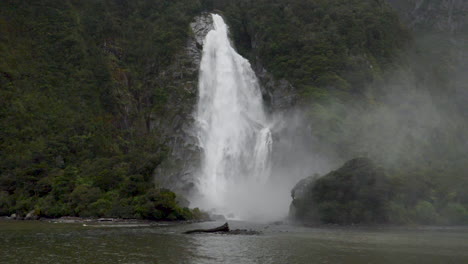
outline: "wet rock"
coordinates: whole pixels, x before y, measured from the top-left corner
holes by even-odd
[[[197,103],[198,73],[202,55],[203,42],[205,37],[208,33],[214,27],[211,15],[207,12],[196,17],[190,25],[193,34],[187,41],[186,47],[175,58],[173,64],[169,66],[165,72],[159,76],[158,83],[171,83],[171,87],[174,87],[169,95],[168,101],[175,103],[166,105],[168,115],[163,116],[159,115],[152,116],[151,121],[151,129],[161,130],[161,134],[166,135],[166,140],[167,144],[170,149],[169,156],[154,172],[154,175],[160,185],[173,191],[180,196],[190,196],[195,186],[195,182],[194,175],[196,172],[200,157],[200,150],[198,146],[198,141],[193,129],[195,121],[192,114]]]
[[[175,56],[173,62],[158,78],[157,83],[163,84],[170,83],[171,87],[167,100],[174,103],[164,106],[166,115],[155,114],[151,115],[150,128],[158,131],[165,136],[165,141],[169,149],[168,158],[154,170],[154,177],[162,187],[170,189],[180,196],[191,197],[196,191],[196,181],[195,177],[201,157],[201,150],[198,145],[198,139],[194,131],[195,121],[193,115],[197,101],[199,67],[201,62],[204,40],[209,31],[214,28],[212,17],[210,13],[204,13],[194,18],[190,26],[193,34],[188,38],[185,49]],[[286,80],[276,80],[270,73],[265,70],[260,61],[257,60],[251,63],[261,83],[262,94],[267,104],[272,111],[290,109],[296,102],[298,97],[296,89]]]
[[[113,222],[116,220],[113,218],[100,218],[96,221],[101,222]]]
[[[271,111],[287,111],[297,103],[299,95],[297,91],[292,84],[288,81],[284,79],[277,79],[263,67],[262,63],[258,57],[253,67],[253,68],[259,80],[261,85],[261,89],[264,100],[268,106]]]
[[[23,220],[26,218],[24,217],[19,213],[14,213],[10,215],[9,219],[16,220]]]
[[[39,219],[39,215],[37,214],[35,210],[31,210],[25,217],[24,219],[27,220],[37,220]]]
[[[232,235],[258,235],[262,234],[262,232],[253,230],[241,229],[230,230],[228,223],[227,222],[221,226],[215,228],[209,229],[198,229],[185,231],[184,234],[206,233],[214,233]]]
[[[194,35],[195,40],[198,45],[199,45],[198,48],[201,49],[203,45],[203,42],[208,32],[214,29],[213,20],[210,14],[208,13],[204,13],[199,16],[195,17],[194,22],[191,23],[190,26]]]
[[[51,222],[64,223],[78,223],[82,221],[83,221],[83,219],[79,217],[75,217],[66,216],[62,217],[59,217],[61,218],[51,220]]]
[[[184,234],[204,233],[225,233],[230,231],[228,223],[226,221],[226,223],[218,227],[213,228],[209,229],[197,229],[185,231]]]

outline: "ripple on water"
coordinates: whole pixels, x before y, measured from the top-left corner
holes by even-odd
[[[229,223],[233,228],[263,230],[264,235],[223,235],[211,234],[185,235],[181,234],[184,230],[214,226],[218,223],[204,223],[189,225],[148,226],[92,227],[70,224],[55,225],[50,223],[32,222],[14,222],[4,223],[0,222],[0,263],[300,263],[449,263],[468,263],[468,229],[464,228],[447,229],[389,228],[384,229],[360,228],[307,228],[284,226],[271,226],[238,222]]]

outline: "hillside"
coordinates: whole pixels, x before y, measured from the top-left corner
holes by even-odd
[[[200,217],[200,212],[187,209],[188,203],[182,196],[192,193],[194,187],[193,164],[197,162],[199,151],[190,132],[193,122],[192,112],[197,101],[198,69],[202,47],[191,24],[197,18],[202,27],[209,26],[201,14],[208,11],[220,13],[229,25],[232,39],[239,53],[249,59],[262,84],[262,94],[270,113],[286,115],[294,110],[301,110],[300,125],[291,128],[309,143],[300,146],[337,163],[366,153],[387,167],[400,182],[413,179],[408,185],[408,190],[421,189],[421,199],[433,202],[468,204],[468,195],[463,193],[468,183],[462,178],[467,169],[463,157],[466,153],[466,123],[463,118],[465,91],[458,65],[453,72],[444,70],[452,64],[453,56],[429,72],[422,66],[434,61],[434,55],[426,53],[433,47],[420,44],[420,30],[410,15],[415,13],[397,1],[389,1],[398,5],[395,10],[386,1],[294,0],[223,1],[219,0],[178,0],[28,1],[5,0],[0,11],[0,192],[0,215],[24,214],[32,210],[43,216],[57,217],[62,215],[125,217],[174,220]],[[432,20],[433,15],[424,12],[424,19]],[[461,102],[451,105],[453,96]],[[278,148],[278,156],[287,156]],[[461,78],[452,78],[454,72]],[[277,137],[285,136],[279,131]]]
[[[20,1],[4,1],[0,13],[0,53],[1,113],[0,214],[23,213],[35,208],[41,215],[51,216],[70,215],[108,215],[126,217],[166,218],[170,216],[166,212],[161,215],[150,204],[167,193],[167,198],[161,197],[170,212],[177,208],[170,192],[153,189],[153,170],[164,160],[168,150],[165,143],[167,136],[161,133],[169,128],[155,127],[155,123],[170,119],[174,116],[173,104],[193,95],[164,78],[164,74],[176,55],[184,46],[190,33],[188,25],[200,10],[200,4],[191,1],[33,1],[28,3]]]

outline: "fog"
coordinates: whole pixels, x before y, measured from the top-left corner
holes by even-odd
[[[468,164],[468,123],[467,106],[468,98],[467,75],[462,73],[468,72],[466,57],[467,49],[458,45],[442,50],[423,40],[417,40],[415,46],[410,50],[406,50],[393,69],[388,70],[372,83],[363,88],[364,92],[346,100],[335,100],[319,105],[312,101],[282,113],[275,113],[272,118],[274,139],[272,163],[272,173],[269,191],[256,191],[254,200],[266,200],[261,206],[266,215],[278,217],[287,215],[291,200],[290,191],[299,180],[312,175],[323,175],[339,167],[347,160],[358,157],[368,157],[387,170],[389,177],[398,177],[410,181],[414,174],[430,186],[443,185],[442,189],[449,193],[457,188],[463,190],[462,186],[467,186]],[[334,119],[328,116],[338,116]],[[436,191],[440,187],[433,187]]]
[[[216,213],[221,213],[230,218],[257,221],[274,221],[287,217],[291,200],[290,190],[302,179],[314,175],[323,175],[339,167],[347,160],[358,157],[368,157],[387,170],[390,177],[396,176],[407,180],[414,174],[424,174],[423,178],[432,185],[443,184],[450,188],[467,184],[464,176],[468,174],[468,103],[467,48],[462,44],[464,40],[445,39],[445,35],[426,35],[416,37],[413,46],[401,53],[395,64],[376,76],[373,82],[354,89],[359,92],[351,92],[345,97],[337,97],[325,102],[304,99],[295,107],[279,112],[273,112],[260,124],[272,132],[272,144],[269,156],[269,176],[260,180],[250,176],[242,166],[256,160],[241,161],[248,151],[251,140],[246,138],[246,145],[238,151],[240,159],[236,168],[225,167],[223,186],[208,186],[216,195],[216,201],[201,203],[203,209]],[[228,155],[224,159],[230,165],[235,157]],[[204,196],[201,192],[194,200],[202,201]],[[254,132],[258,125],[250,125]],[[220,181],[212,177],[212,184]],[[227,177],[228,172],[233,175]]]

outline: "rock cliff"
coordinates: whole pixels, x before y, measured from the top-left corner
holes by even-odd
[[[169,156],[161,165],[156,168],[154,175],[157,182],[163,186],[171,189],[180,194],[186,195],[190,193],[194,185],[194,180],[193,176],[197,168],[199,157],[199,152],[196,135],[193,134],[193,126],[194,122],[193,113],[197,102],[198,82],[198,74],[202,53],[204,39],[207,34],[213,27],[211,15],[206,12],[194,18],[190,26],[192,34],[188,39],[185,48],[177,55],[173,63],[159,78],[162,82],[169,83],[173,88],[170,92],[170,100],[171,104],[165,106],[167,115],[154,117],[153,126],[156,129],[160,128],[162,134],[166,135],[166,139],[167,145],[170,149]]]

